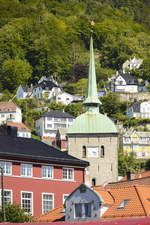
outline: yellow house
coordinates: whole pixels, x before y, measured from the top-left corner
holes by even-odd
[[[130,132],[126,132],[123,136],[123,150],[125,153],[134,152],[135,156],[138,158],[150,158],[150,132],[129,131]]]

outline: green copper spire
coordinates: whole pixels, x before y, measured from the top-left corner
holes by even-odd
[[[87,105],[87,109],[94,107],[99,108],[99,106],[101,103],[99,99],[98,98],[97,90],[96,79],[95,64],[93,48],[93,39],[91,35],[90,46],[90,60],[89,65],[88,82],[87,93],[85,101],[83,103],[86,107]]]

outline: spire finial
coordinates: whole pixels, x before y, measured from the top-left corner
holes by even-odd
[[[99,108],[99,106],[101,103],[99,99],[98,100],[97,87],[96,80],[95,63],[94,57],[93,44],[93,39],[91,35],[90,46],[90,58],[89,67],[88,78],[88,82],[87,93],[85,101],[82,103],[88,107],[86,108],[95,108],[95,107]],[[93,24],[92,21],[91,23]]]

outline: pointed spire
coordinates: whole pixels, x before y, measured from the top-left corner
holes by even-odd
[[[93,48],[93,39],[91,35],[90,46],[90,58],[89,67],[88,78],[88,82],[87,93],[85,101],[82,103],[86,106],[90,106],[99,107],[99,106],[101,103],[99,99],[98,100],[97,88],[96,79],[95,64]]]

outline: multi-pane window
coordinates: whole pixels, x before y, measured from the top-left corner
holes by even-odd
[[[63,179],[68,180],[73,180],[74,178],[74,169],[72,168],[63,168]]]
[[[91,217],[92,215],[92,204],[90,203],[77,203],[79,204],[75,204],[75,217],[77,218],[81,217],[79,218]]]
[[[43,214],[53,209],[54,207],[54,198],[53,194],[45,193],[43,193],[42,196],[42,212]]]
[[[51,166],[42,166],[42,176],[43,178],[47,178],[52,179],[53,177],[53,167]]]
[[[63,203],[64,205],[65,201],[69,195],[70,194],[63,194]]]
[[[4,174],[5,175],[11,175],[12,173],[12,163],[8,162],[0,162],[0,167],[3,168]],[[1,173],[1,169],[0,171]]]
[[[32,165],[30,164],[21,164],[21,176],[25,176],[30,177],[32,176]]]
[[[21,204],[22,208],[24,208],[26,212],[27,213],[32,215],[33,213],[33,196],[31,195],[34,195],[30,192],[22,192],[21,195]]]
[[[5,204],[12,203],[12,191],[10,190],[4,190],[4,202]],[[1,193],[2,195],[1,191],[3,190],[0,190],[0,204],[1,202]]]

